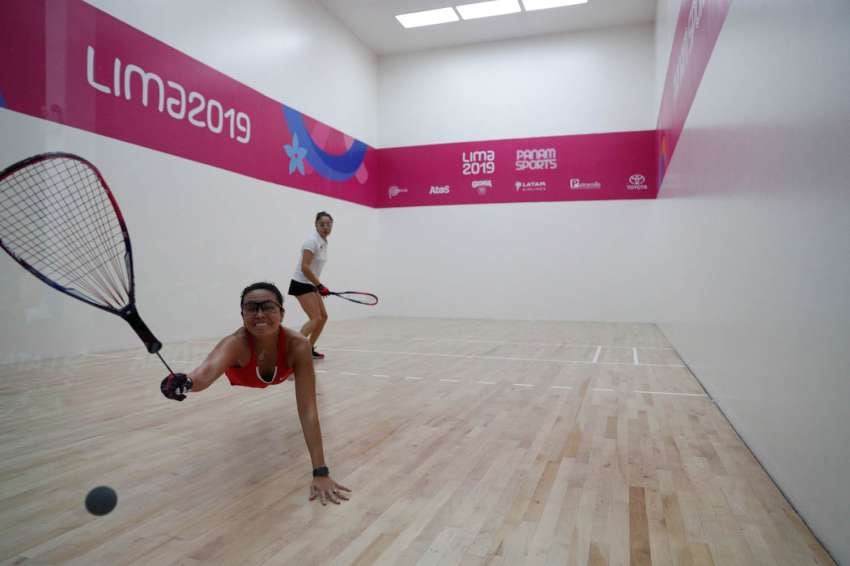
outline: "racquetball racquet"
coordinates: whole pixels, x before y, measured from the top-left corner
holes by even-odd
[[[335,292],[331,291],[329,294],[355,303],[372,306],[377,305],[378,301],[379,301],[377,296],[371,293],[360,291],[353,291]]]
[[[136,307],[133,260],[130,237],[119,206],[101,173],[88,161],[76,155],[56,152],[40,154],[20,161],[4,169],[0,175],[0,246],[16,261],[36,277],[53,288],[85,303],[123,318],[137,334],[149,352],[157,355],[169,372],[174,373],[159,353],[162,345],[141,318]]]

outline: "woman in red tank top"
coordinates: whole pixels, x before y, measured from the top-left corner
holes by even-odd
[[[282,295],[275,285],[268,283],[254,283],[243,290],[241,300],[243,326],[219,342],[200,366],[188,374],[171,374],[162,381],[161,391],[167,398],[182,401],[188,392],[198,392],[207,388],[222,375],[226,375],[232,385],[263,388],[282,382],[294,373],[296,401],[300,420],[313,467],[313,480],[310,490],[310,500],[319,498],[323,505],[328,501],[339,503],[348,498],[349,489],[333,481],[324,460],[321,432],[317,409],[312,348],[307,338],[299,332],[288,329],[281,325],[284,312]]]

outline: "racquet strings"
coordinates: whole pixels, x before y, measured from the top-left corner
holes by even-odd
[[[36,161],[0,180],[0,238],[6,249],[44,276],[76,295],[103,306],[121,309],[129,303],[132,266],[121,226],[106,189],[102,187],[100,177],[90,165],[76,159],[59,156]]]

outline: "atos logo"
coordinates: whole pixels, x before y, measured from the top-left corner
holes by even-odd
[[[450,185],[432,185],[430,188],[429,194],[434,195],[441,195],[450,193]]]

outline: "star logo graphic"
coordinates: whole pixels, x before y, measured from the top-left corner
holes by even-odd
[[[307,154],[307,149],[299,146],[298,135],[294,133],[291,145],[288,144],[284,145],[284,149],[287,155],[290,159],[289,168],[289,174],[291,174],[297,169],[301,175],[305,175],[304,165],[303,161]]]

